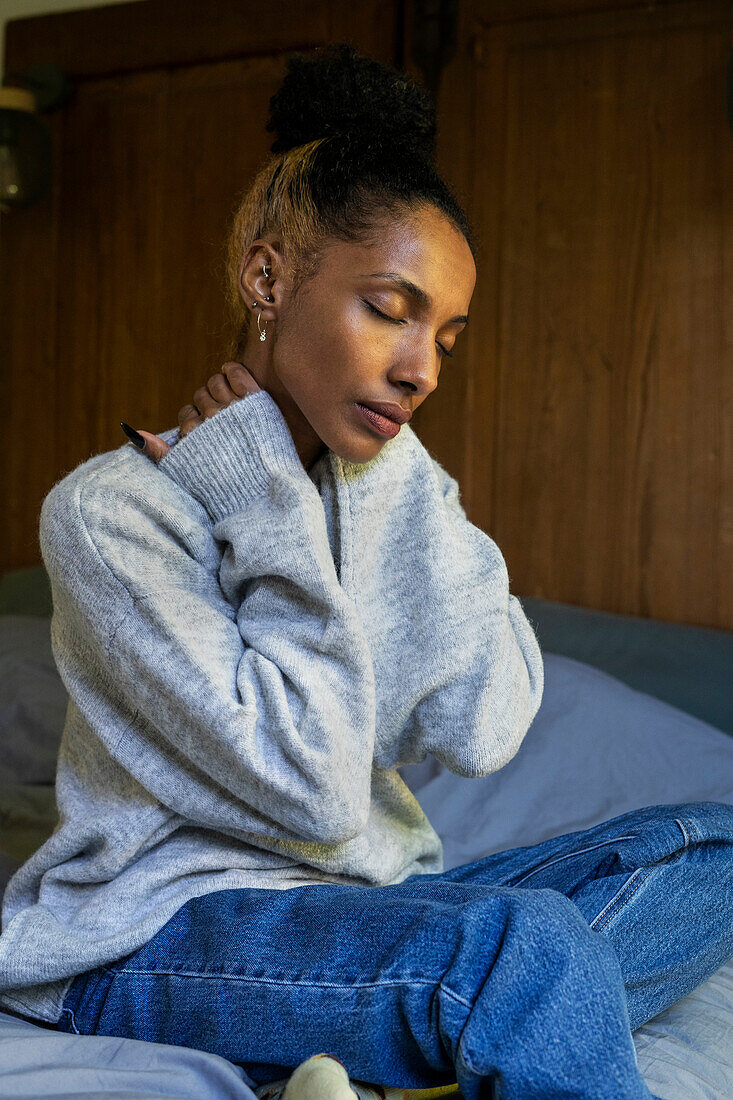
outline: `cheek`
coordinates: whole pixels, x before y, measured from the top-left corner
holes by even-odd
[[[322,346],[332,351],[334,355],[342,359],[345,355],[351,358],[357,358],[367,342],[369,335],[368,329],[364,322],[363,312],[355,305],[330,312],[322,327]]]
[[[353,380],[366,377],[378,367],[379,342],[373,326],[367,324],[356,306],[331,315],[313,333],[313,340],[306,352],[309,364],[314,373],[322,378],[328,378],[331,382],[345,390],[353,390]]]
[[[357,349],[363,337],[360,319],[354,310],[319,302],[306,306],[297,314],[287,318],[287,331],[282,333],[288,350],[295,358],[313,364],[334,365],[353,349]]]
[[[366,378],[378,375],[388,366],[396,351],[396,341],[402,330],[394,329],[371,314],[358,302],[343,312],[334,334],[339,344],[343,360],[351,365],[351,373],[358,377]]]
[[[298,317],[290,317],[278,341],[276,368],[281,378],[296,400],[310,406],[323,400],[324,395],[339,393],[354,399],[374,391],[368,381],[379,374],[383,366],[382,360],[389,352],[389,341],[370,320],[366,310],[357,303],[344,306],[305,309]]]

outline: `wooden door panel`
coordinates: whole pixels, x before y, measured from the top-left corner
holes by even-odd
[[[720,627],[733,625],[733,378],[729,319],[733,285],[733,142],[725,111],[725,75],[733,22],[729,3],[687,3],[492,26],[488,5],[477,5],[475,36],[476,165],[472,201],[488,254],[495,258],[472,306],[480,331],[472,333],[472,373],[494,377],[483,386],[493,405],[476,402],[474,436],[490,425],[472,474],[473,520],[490,531],[504,550],[515,589],[525,594],[618,612]]]
[[[230,219],[275,136],[265,130],[270,99],[282,81],[290,52],[344,39],[388,64],[397,62],[400,24],[395,4],[357,0],[345,7],[334,0],[286,5],[275,20],[243,19],[241,4],[225,0],[204,6],[165,0],[16,21],[7,26],[7,68],[21,72],[43,52],[44,61],[64,66],[74,81],[73,99],[61,110],[44,118],[54,137],[55,157],[52,194],[37,206],[3,219],[0,290],[7,307],[0,322],[0,349],[11,431],[2,483],[8,526],[2,549],[2,570],[40,561],[37,533],[40,504],[53,483],[88,457],[126,442],[119,420],[156,432],[176,426],[178,410],[227,358],[229,333],[225,308],[224,252]]]
[[[223,252],[229,221],[240,193],[266,154],[272,137],[264,131],[268,100],[285,73],[283,59],[260,58],[90,82],[81,89],[67,139],[62,176],[66,216],[60,228],[60,264],[69,266],[68,276],[60,279],[59,312],[74,322],[58,345],[57,402],[73,419],[74,444],[66,460],[74,459],[81,439],[90,452],[122,442],[120,418],[157,432],[177,424],[177,411],[222,363],[226,342]],[[73,371],[76,362],[101,364],[94,385],[86,372]],[[85,136],[92,134],[96,140],[81,153]],[[64,396],[71,385],[73,400]]]

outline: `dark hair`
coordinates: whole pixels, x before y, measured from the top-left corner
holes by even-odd
[[[249,245],[260,237],[275,233],[288,259],[292,296],[296,297],[303,282],[317,272],[323,246],[330,238],[367,243],[388,221],[412,216],[428,203],[442,212],[475,251],[475,238],[462,207],[435,168],[436,117],[432,95],[409,76],[358,53],[350,44],[341,43],[290,56],[282,85],[271,98],[267,130],[277,134],[270,148],[272,154],[259,170],[235,213],[226,247],[227,293],[234,326],[231,358],[242,357],[252,314],[242,301],[238,285],[241,261]]]

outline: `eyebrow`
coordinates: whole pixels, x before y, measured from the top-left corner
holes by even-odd
[[[368,274],[366,277],[376,277],[390,280],[402,289],[421,305],[430,308],[432,304],[431,299],[427,292],[405,277],[397,273],[391,272],[377,272]],[[468,323],[469,319],[467,315],[458,315],[450,319],[447,323]]]

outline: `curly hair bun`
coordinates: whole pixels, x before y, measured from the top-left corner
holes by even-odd
[[[409,76],[360,54],[348,42],[319,47],[311,54],[295,54],[289,58],[285,77],[280,88],[270,99],[270,116],[266,129],[278,135],[271,146],[271,153],[282,153],[296,146],[321,138],[337,136],[363,155],[384,155],[389,150],[399,151],[400,156],[420,156],[432,162],[435,158],[436,114],[432,95]]]

